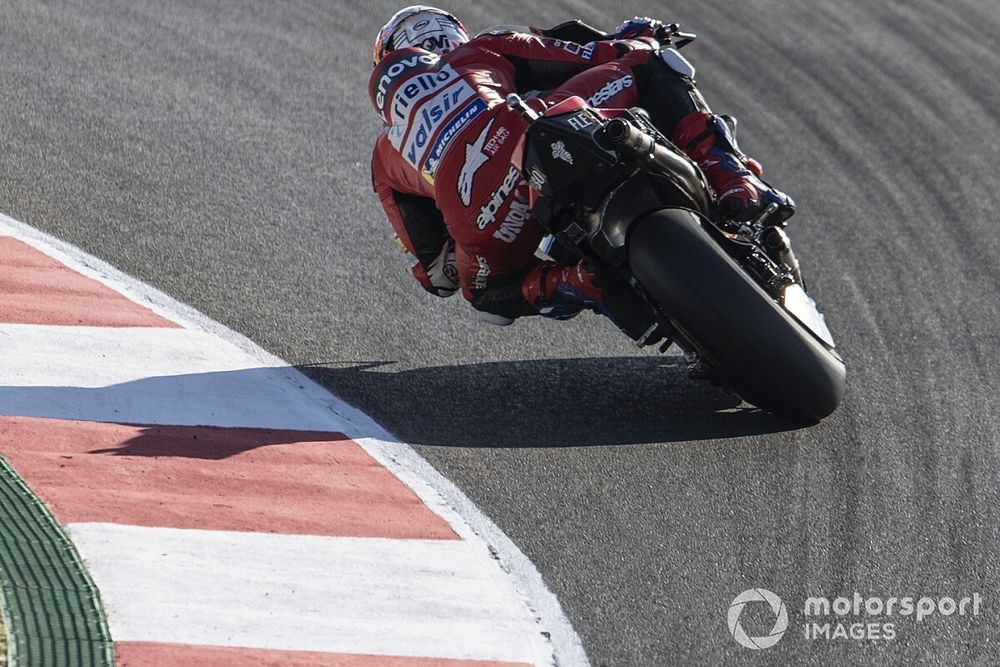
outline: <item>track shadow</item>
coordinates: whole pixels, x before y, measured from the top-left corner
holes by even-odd
[[[427,445],[506,448],[609,445],[719,439],[789,430],[798,428],[751,407],[724,390],[687,379],[684,362],[676,357],[615,357],[501,362],[431,367],[393,372],[391,362],[375,362],[359,365],[320,364],[300,366],[300,370],[355,405],[407,443]]]
[[[135,457],[168,457],[222,460],[266,447],[279,446],[298,446],[319,443],[333,443],[348,439],[339,433],[274,429],[192,426],[120,425],[122,430],[131,430],[129,438],[112,442],[113,446],[87,450],[87,454]]]
[[[173,457],[221,460],[263,448],[295,446],[342,440],[343,425],[325,405],[302,397],[296,386],[302,384],[302,377],[288,366],[210,371],[164,376],[154,376],[93,387],[0,385],[0,414],[16,420],[30,418],[54,420],[43,428],[47,441],[38,443],[40,448],[66,446],[71,450],[93,455],[137,457]],[[27,430],[26,440],[37,439],[37,427],[29,424],[18,427]],[[0,445],[10,436],[11,424],[0,429]]]
[[[363,411],[405,442],[421,445],[512,448],[585,446],[708,440],[775,432],[797,428],[744,404],[734,395],[709,385],[688,380],[683,362],[677,357],[612,357],[480,363],[394,371],[391,361],[344,365],[329,363],[303,366],[299,369]],[[224,370],[144,378],[100,387],[0,386],[0,414],[138,425],[215,426],[272,429],[252,435],[243,433],[238,443],[219,439],[196,441],[187,433],[165,435],[160,427],[102,447],[100,453],[137,456],[176,456],[223,459],[240,452],[269,445],[322,439],[335,421],[326,407],[313,401],[303,401],[293,387],[300,382],[289,367]]]

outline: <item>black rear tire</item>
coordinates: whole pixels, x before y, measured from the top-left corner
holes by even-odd
[[[846,369],[842,360],[786,312],[738,266],[706,232],[697,213],[684,209],[669,208],[658,211],[635,223],[630,233],[628,254],[631,271],[641,285],[691,343],[746,401],[790,421],[815,423],[833,412],[845,395]]]

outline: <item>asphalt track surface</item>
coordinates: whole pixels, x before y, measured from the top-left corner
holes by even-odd
[[[996,157],[1000,152],[1000,11],[993,0],[791,3],[767,1],[678,4],[670,16],[701,36],[686,52],[714,109],[740,117],[742,144],[801,205],[790,231],[850,368],[849,393],[841,409],[818,427],[793,430],[714,389],[689,383],[677,358],[638,351],[595,315],[564,323],[525,320],[506,330],[480,324],[464,303],[424,295],[409,276],[369,186],[368,153],[378,127],[365,94],[371,38],[395,3],[194,1],[7,2],[0,10],[0,210],[79,246],[201,310],[296,364],[406,440],[463,489],[536,563],[599,665],[855,663],[999,663],[1000,489],[998,482],[1000,362],[1000,206]],[[848,596],[854,591],[882,596],[985,596],[981,616],[899,620],[893,641],[805,640],[797,607],[807,595]],[[472,30],[503,23],[551,24],[577,16],[608,27],[633,14],[663,14],[653,3],[619,2],[611,12],[581,2],[517,3],[506,0],[463,10]],[[763,585],[788,601],[793,625],[778,646],[758,653],[740,647],[729,634],[725,613],[738,592]],[[749,634],[764,634],[775,618],[748,610],[742,621]]]

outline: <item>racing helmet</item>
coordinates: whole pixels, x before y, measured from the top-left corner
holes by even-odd
[[[373,56],[373,66],[378,64],[386,55],[397,49],[409,47],[419,47],[442,56],[459,45],[469,41],[469,36],[463,24],[453,15],[440,9],[423,5],[414,5],[402,9],[392,16],[379,32],[374,43]]]

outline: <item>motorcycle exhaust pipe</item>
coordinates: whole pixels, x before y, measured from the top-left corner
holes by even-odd
[[[657,144],[653,137],[631,123],[621,118],[614,118],[605,125],[605,135],[610,143],[618,149],[622,149],[634,157],[650,159]]]
[[[605,136],[611,145],[622,153],[649,166],[658,166],[667,173],[683,174],[688,178],[697,178],[690,162],[676,154],[658,141],[656,137],[624,118],[619,117],[609,120],[604,128]]]
[[[604,128],[604,137],[619,154],[633,159],[641,164],[654,170],[675,182],[681,191],[687,194],[693,208],[706,213],[712,210],[713,206],[708,197],[707,184],[696,166],[688,159],[661,142],[658,138],[632,122],[626,117],[617,117],[608,121]]]

